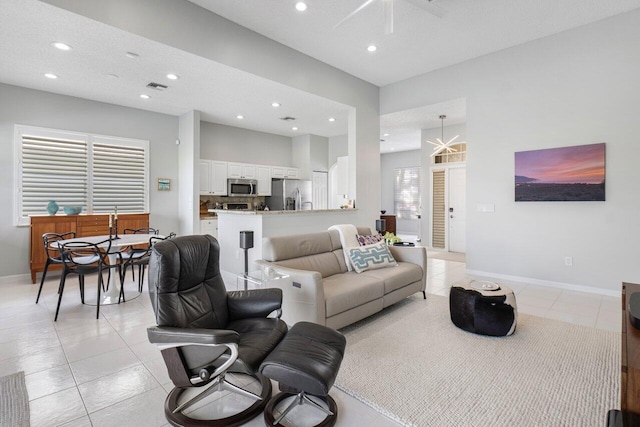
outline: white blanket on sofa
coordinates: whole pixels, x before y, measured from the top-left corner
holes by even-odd
[[[348,271],[353,271],[353,267],[350,259],[348,253],[349,248],[359,247],[359,243],[357,239],[357,228],[352,224],[341,224],[332,226],[327,230],[336,230],[339,232],[341,244],[342,245],[345,261]]]

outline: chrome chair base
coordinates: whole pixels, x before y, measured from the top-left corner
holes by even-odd
[[[225,380],[224,374],[221,374],[212,385],[188,401],[181,404],[178,403],[180,396],[188,389],[182,388],[174,388],[166,398],[164,407],[165,415],[170,424],[177,427],[198,427],[211,426],[215,427],[230,426],[230,427],[242,425],[255,417],[264,410],[272,391],[271,381],[259,373],[253,376],[260,381],[261,387],[261,394],[257,395],[233,384]],[[203,420],[191,418],[181,412],[194,404],[202,400],[214,392],[223,390],[231,391],[257,400],[252,405],[243,411],[228,417],[210,420]]]
[[[322,406],[309,397],[305,392],[300,392],[296,395],[291,393],[284,392],[280,392],[270,400],[265,409],[264,414],[265,421],[268,426],[285,427],[280,423],[291,410],[297,406],[307,404],[328,415],[321,422],[313,427],[333,427],[337,419],[338,408],[335,401],[330,395],[322,396],[313,396],[314,398],[323,400],[327,404],[328,409]],[[281,414],[278,418],[275,418],[274,411],[278,404],[291,396],[295,396],[293,401]]]

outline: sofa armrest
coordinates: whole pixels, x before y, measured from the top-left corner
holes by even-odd
[[[283,267],[271,262],[263,260],[259,260],[255,262],[261,266],[270,268],[279,273],[289,275],[291,280],[285,280],[280,287],[283,293],[283,313],[282,318],[287,324],[292,325],[300,321],[307,321],[323,325],[326,325],[326,309],[322,275],[319,272]],[[304,313],[303,317],[300,313]]]
[[[419,246],[415,247],[397,246],[389,246],[390,251],[395,260],[401,262],[413,263],[421,267],[423,272],[422,279],[422,287],[421,291],[425,291],[426,287],[427,265],[427,255],[426,248]]]

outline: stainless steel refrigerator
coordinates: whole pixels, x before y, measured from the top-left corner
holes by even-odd
[[[307,180],[287,179],[272,179],[272,195],[266,198],[268,206],[270,210],[313,210],[312,197],[312,182]]]

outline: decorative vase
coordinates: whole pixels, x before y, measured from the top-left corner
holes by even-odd
[[[59,207],[57,203],[53,200],[52,200],[47,204],[46,208],[49,214],[51,215],[55,215],[59,209]]]

